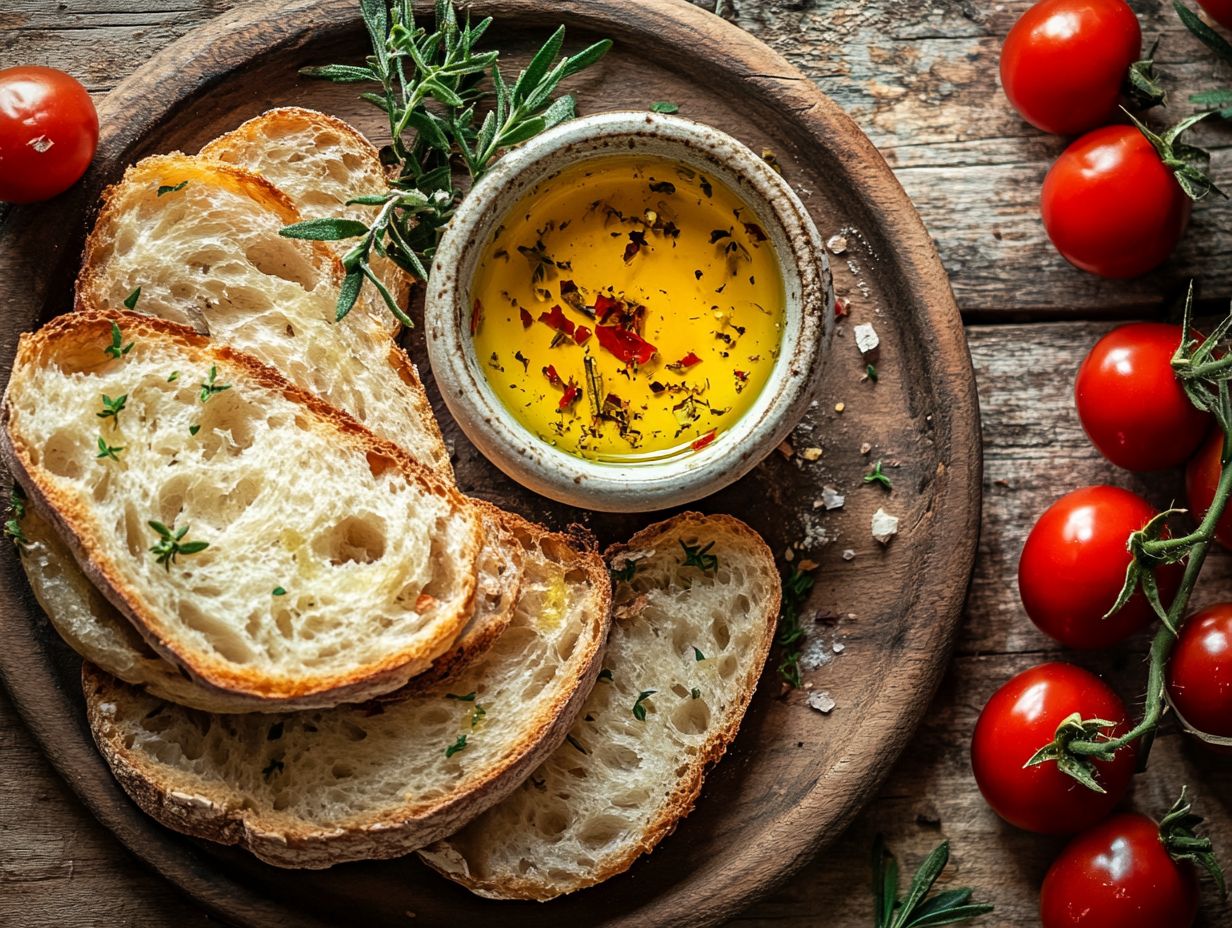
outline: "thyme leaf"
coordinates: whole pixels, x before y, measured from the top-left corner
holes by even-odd
[[[101,394],[103,410],[95,414],[99,419],[112,419],[112,424],[117,426],[119,413],[125,408],[128,395],[126,394],[113,398],[105,394]]]
[[[216,365],[212,365],[207,378],[200,386],[201,388],[199,396],[200,402],[204,404],[209,401],[212,397],[231,388],[230,384],[216,384],[217,370]]]
[[[467,733],[460,734],[456,741],[445,749],[445,757],[450,758],[467,747]]]
[[[133,342],[123,345],[122,333],[118,324],[114,320],[111,324],[112,344],[103,350],[109,356],[118,359],[129,353],[133,347]]]
[[[110,446],[106,441],[104,437],[100,435],[98,438],[98,452],[96,456],[97,459],[109,458],[116,461],[119,460],[118,454],[125,449],[121,446]]]
[[[681,539],[680,544],[685,555],[683,566],[691,566],[699,568],[704,572],[710,572],[718,567],[718,556],[708,553],[714,544],[713,540],[704,546],[696,545],[688,545]]]
[[[201,552],[209,547],[209,543],[202,541],[187,542],[183,540],[189,530],[187,524],[176,531],[155,520],[151,520],[147,523],[160,539],[148,550],[156,556],[156,562],[162,564],[168,572],[179,555],[189,555]]]
[[[643,702],[658,691],[654,690],[647,690],[640,693],[632,708],[632,713],[634,718],[639,721],[645,721],[646,717],[646,708]]]

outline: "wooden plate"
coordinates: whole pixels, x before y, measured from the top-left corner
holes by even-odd
[[[95,751],[82,717],[77,660],[60,644],[35,606],[12,551],[0,553],[0,674],[44,750],[94,814],[132,850],[214,912],[244,925],[407,924],[489,925],[708,925],[730,916],[793,872],[845,826],[873,793],[922,716],[946,662],[972,568],[979,522],[981,453],[973,375],[957,310],[929,235],[886,165],[857,127],[801,74],[753,38],[682,0],[475,0],[472,13],[498,17],[490,40],[522,55],[558,21],[569,26],[571,47],[608,35],[618,44],[607,60],[572,83],[584,113],[676,101],[684,114],[722,128],[755,148],[772,150],[826,238],[845,229],[848,251],[834,260],[836,289],[852,301],[852,322],[874,322],[883,343],[877,383],[869,382],[849,331],[835,340],[818,403],[797,433],[796,446],[824,448],[818,461],[774,455],[744,480],[699,507],[746,518],[781,554],[789,543],[821,564],[809,611],[823,617],[813,630],[828,661],[806,678],[838,702],[828,716],[806,706],[804,690],[783,697],[772,665],[729,757],[713,771],[696,811],[651,857],[599,888],[545,905],[484,902],[427,872],[413,858],[309,873],[277,871],[233,850],[197,843],[160,828],[127,801]],[[6,381],[18,334],[66,308],[84,231],[101,188],[141,155],[178,149],[188,151],[272,105],[295,103],[335,112],[382,139],[381,115],[355,99],[357,91],[297,77],[303,64],[358,60],[366,50],[354,0],[283,0],[246,5],[206,25],[149,59],[103,101],[99,155],[83,186],[41,207],[12,211],[0,249],[0,352]],[[527,494],[484,461],[441,413],[463,489],[556,524],[582,519],[606,541],[625,536],[650,519],[582,514]],[[879,506],[900,517],[900,535],[885,549],[871,538],[869,521]],[[893,493],[862,483],[862,475],[878,457],[892,463]],[[828,483],[847,495],[844,509],[828,512],[813,505]],[[412,332],[410,346],[424,367],[422,345]]]

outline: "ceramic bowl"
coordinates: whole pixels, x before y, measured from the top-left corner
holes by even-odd
[[[605,511],[653,511],[698,500],[739,479],[779,445],[797,423],[814,397],[834,323],[834,298],[827,259],[816,228],[793,190],[765,161],[737,140],[708,126],[674,116],[642,112],[614,112],[575,119],[541,135],[503,157],[463,200],[438,246],[426,294],[425,324],[428,355],[444,400],[466,435],[490,461],[519,483],[543,495],[582,508]],[[757,216],[778,256],[786,299],[780,355],[754,405],[718,441],[700,451],[655,462],[625,465],[585,460],[540,440],[509,413],[490,387],[470,337],[471,283],[484,251],[507,214],[537,184],[584,161],[634,154],[663,158],[709,173],[731,188]]]

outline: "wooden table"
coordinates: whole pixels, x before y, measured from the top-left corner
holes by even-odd
[[[909,868],[944,836],[952,845],[951,885],[970,885],[999,908],[980,925],[1036,925],[1037,886],[1061,842],[1025,835],[1001,823],[979,798],[969,770],[967,742],[977,714],[990,693],[1014,672],[1055,657],[1067,657],[1107,675],[1129,700],[1142,693],[1144,638],[1105,655],[1066,655],[1025,620],[1014,581],[1019,548],[1036,515],[1055,497],[1082,484],[1110,482],[1135,488],[1164,505],[1180,492],[1175,476],[1138,480],[1105,464],[1085,439],[1072,408],[1071,377],[1082,355],[1114,319],[1160,315],[1190,274],[1199,276],[1208,300],[1232,297],[1232,205],[1213,201],[1198,206],[1188,238],[1167,269],[1137,281],[1109,283],[1069,269],[1048,245],[1036,213],[1039,182],[1064,142],[1035,132],[1009,109],[995,81],[999,42],[1028,0],[977,5],[965,0],[719,0],[721,12],[786,55],[850,112],[888,159],[936,238],[964,317],[979,384],[985,447],[985,506],[979,557],[955,659],[927,720],[873,803],[849,832],[782,890],[744,913],[740,924],[852,928],[872,924],[867,858],[873,835],[881,831]],[[211,922],[177,891],[141,866],[84,811],[41,755],[0,692],[0,925],[200,926]],[[0,10],[0,66],[31,62],[65,68],[100,96],[151,52],[242,0],[5,0]],[[1168,727],[1157,743],[1150,771],[1138,779],[1132,805],[1158,815],[1185,783],[1195,791],[1221,855],[1232,861],[1232,767],[1203,756]],[[1173,78],[1174,111],[1183,114],[1185,93],[1232,75],[1184,32],[1167,3],[1133,0],[1148,41],[1162,34],[1158,62]],[[1227,597],[1232,562],[1223,554],[1214,557],[1195,599],[1199,604]],[[1229,129],[1212,125],[1198,134],[1214,151],[1214,176],[1232,187]],[[1200,925],[1227,925],[1232,914],[1207,890]]]

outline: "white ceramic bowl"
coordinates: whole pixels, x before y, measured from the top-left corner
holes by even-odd
[[[748,472],[789,434],[813,398],[834,323],[834,298],[827,259],[818,232],[795,193],[767,163],[738,141],[710,127],[678,117],[644,112],[615,112],[580,118],[556,127],[504,156],[461,203],[438,247],[426,295],[425,322],[428,353],[441,394],[466,435],[486,457],[517,482],[545,496],[583,508],[606,511],[650,511],[691,502],[723,488]],[[753,406],[716,442],[701,451],[655,462],[625,465],[585,460],[540,440],[509,413],[491,389],[469,334],[472,280],[484,250],[507,214],[536,184],[583,161],[633,153],[663,158],[705,171],[731,188],[756,214],[779,258],[786,300],[781,354]]]

